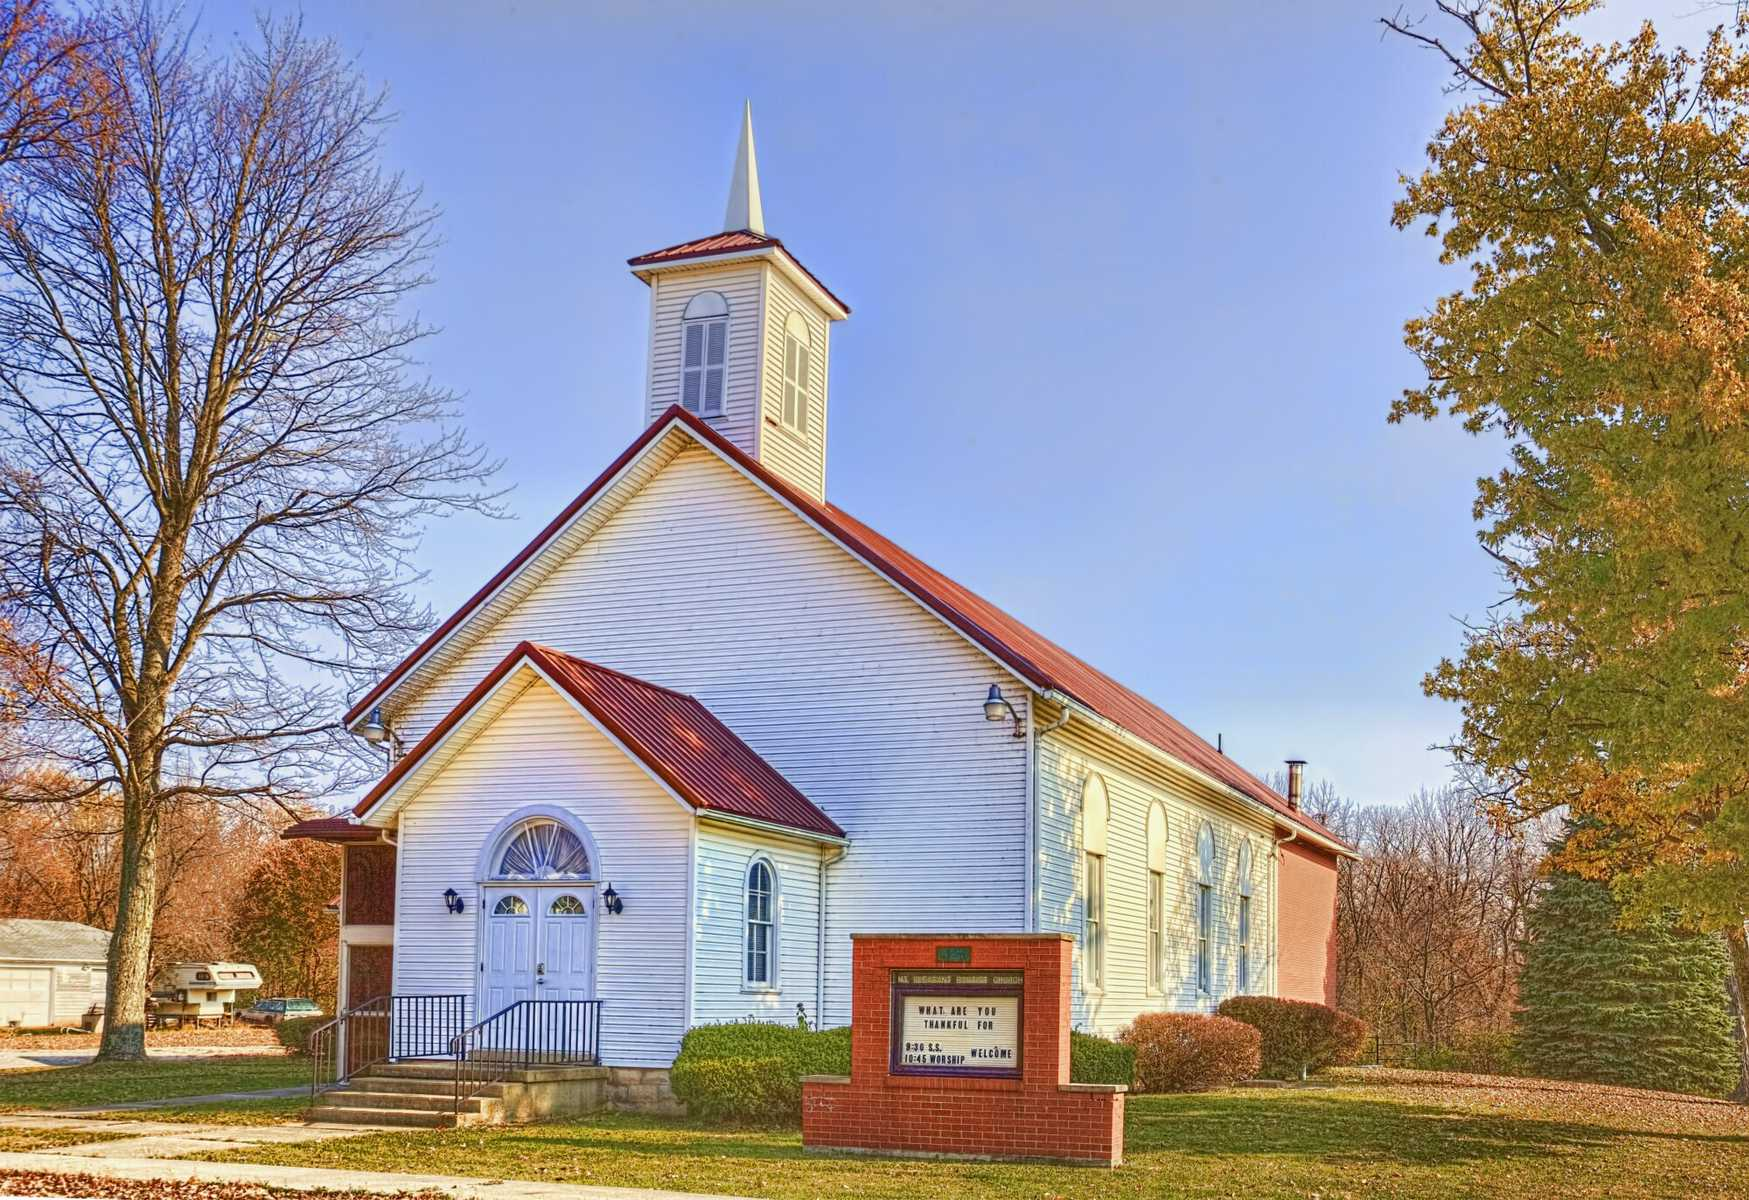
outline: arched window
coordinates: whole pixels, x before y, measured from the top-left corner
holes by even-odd
[[[810,377],[811,340],[806,323],[799,313],[792,312],[785,322],[785,341],[783,411],[783,424],[796,431],[806,433]]]
[[[769,861],[756,857],[749,865],[745,879],[745,925],[744,986],[752,988],[774,988],[776,984],[777,951],[776,928],[776,875]]]
[[[567,893],[559,895],[551,903],[548,909],[549,915],[566,917],[575,916],[586,916],[587,912],[583,902],[575,895]]]
[[[1198,879],[1196,895],[1197,953],[1197,975],[1199,991],[1206,994],[1212,992],[1212,957],[1213,889],[1215,845],[1213,827],[1205,821],[1198,834]]]
[[[1238,913],[1237,990],[1242,994],[1249,993],[1251,984],[1249,954],[1251,936],[1250,919],[1250,907],[1252,891],[1251,869],[1252,855],[1250,839],[1241,841],[1238,852]]]
[[[538,819],[523,823],[505,843],[493,872],[495,878],[534,880],[588,878],[590,870],[588,852],[578,835],[557,821]]]
[[[708,291],[697,294],[687,304],[682,317],[682,405],[688,411],[702,415],[719,415],[723,412],[729,307],[721,292]]]
[[[1098,774],[1089,774],[1083,786],[1082,803],[1084,865],[1084,890],[1083,987],[1091,989],[1103,988],[1104,978],[1106,930],[1105,909],[1105,868],[1110,805],[1105,783]]]
[[[1154,992],[1165,992],[1165,931],[1164,912],[1166,897],[1165,883],[1168,826],[1164,806],[1156,802],[1150,806],[1147,823],[1147,892],[1146,899],[1147,921],[1147,987]]]
[[[512,895],[504,895],[498,899],[493,910],[493,916],[527,916],[529,911],[527,904],[520,896]]]

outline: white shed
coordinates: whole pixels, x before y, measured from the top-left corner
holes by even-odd
[[[0,1025],[14,1025],[26,1028],[76,1024],[93,1003],[101,1004],[105,996],[107,958],[111,935],[106,931],[74,922],[25,919],[0,919]]]

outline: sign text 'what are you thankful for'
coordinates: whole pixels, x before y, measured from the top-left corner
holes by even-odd
[[[895,973],[895,1012],[899,1013],[891,1069],[901,1073],[942,1073],[1014,1076],[1020,1072],[1021,995],[1023,976],[1021,972],[918,971]]]

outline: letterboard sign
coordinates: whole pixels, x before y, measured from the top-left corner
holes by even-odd
[[[895,971],[890,1070],[896,1074],[970,1075],[984,1077],[1020,1077],[1023,971]]]

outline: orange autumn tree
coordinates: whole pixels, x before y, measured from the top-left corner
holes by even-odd
[[[1716,28],[1696,52],[1664,45],[1649,23],[1626,43],[1591,44],[1573,26],[1597,0],[1440,0],[1433,20],[1386,19],[1386,26],[1432,53],[1457,102],[1428,146],[1429,167],[1406,184],[1393,221],[1439,239],[1442,261],[1462,268],[1468,282],[1405,327],[1428,380],[1394,404],[1391,420],[1449,415],[1506,443],[1505,467],[1480,483],[1474,509],[1483,546],[1499,563],[1509,602],[1425,680],[1428,692],[1462,704],[1458,760],[1489,780],[1495,815],[1509,821],[1567,806],[1580,825],[1559,864],[1614,883],[1632,916],[1673,909],[1692,927],[1725,933],[1734,954],[1739,1013],[1749,978],[1743,923],[1749,908],[1749,466],[1749,71],[1739,29]]]

